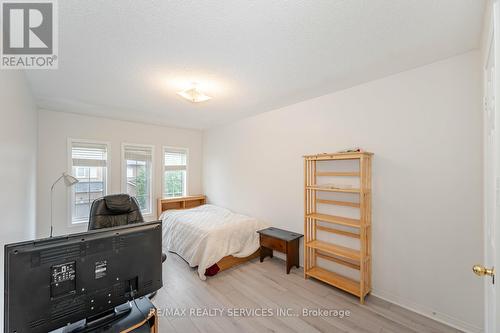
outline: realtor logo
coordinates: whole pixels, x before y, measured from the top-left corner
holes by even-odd
[[[57,69],[57,10],[55,0],[36,1],[12,0],[4,0],[1,7],[2,27],[2,41],[1,64],[1,69]]]

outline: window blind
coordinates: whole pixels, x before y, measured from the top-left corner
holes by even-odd
[[[79,142],[73,142],[72,147],[72,160],[73,166],[86,167],[107,167],[107,146],[104,144],[91,143]]]
[[[152,161],[152,147],[145,147],[139,146],[125,145],[124,148],[124,159],[127,160],[137,161],[150,162]]]
[[[186,170],[187,162],[187,152],[184,150],[173,149],[169,149],[167,148],[164,152],[164,167],[165,171]]]

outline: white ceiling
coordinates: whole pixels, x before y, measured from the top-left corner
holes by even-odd
[[[59,0],[59,69],[50,71],[30,70],[27,75],[40,108],[191,128],[206,128],[301,101],[432,62],[477,48],[479,44],[485,0],[334,0],[254,1],[232,0],[206,1],[156,0]],[[174,93],[181,89],[182,83],[197,80],[214,99],[200,104],[191,104]]]

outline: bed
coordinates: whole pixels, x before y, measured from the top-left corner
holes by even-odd
[[[202,280],[219,272],[250,260],[259,256],[259,238],[256,231],[265,227],[263,223],[256,219],[243,215],[234,213],[224,208],[206,204],[206,196],[191,196],[171,199],[159,199],[158,204],[159,217],[163,222],[163,250],[176,253],[189,263],[190,267],[198,267],[198,275]]]

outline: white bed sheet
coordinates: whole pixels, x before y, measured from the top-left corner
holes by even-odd
[[[255,232],[265,227],[264,223],[254,218],[232,212],[227,209],[207,204],[190,209],[182,210],[167,210],[161,216],[163,223],[163,250],[175,252],[188,262],[191,267],[198,267],[199,278],[205,281],[205,270],[216,263],[225,256],[232,255],[236,257],[245,257],[250,255],[259,248],[259,235]]]

